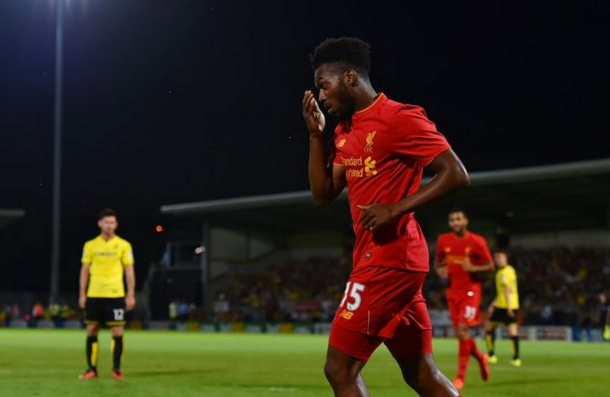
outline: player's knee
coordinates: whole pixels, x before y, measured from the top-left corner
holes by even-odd
[[[352,374],[352,371],[348,368],[332,360],[327,360],[324,367],[324,373],[326,377],[329,382],[333,387],[348,384],[353,381],[357,378],[357,374]]]
[[[463,324],[459,324],[457,328],[457,337],[462,340],[467,339],[470,337],[470,330],[468,326]]]
[[[329,383],[334,384],[340,376],[338,365],[330,360],[327,360],[324,366],[324,372],[325,376],[329,382]]]
[[[112,327],[111,329],[111,333],[113,337],[122,337],[124,332],[123,331],[123,327]]]
[[[95,325],[88,325],[87,328],[87,336],[97,336],[97,335],[99,331],[99,326]]]

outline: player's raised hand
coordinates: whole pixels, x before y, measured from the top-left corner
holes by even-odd
[[[320,136],[324,130],[325,126],[325,117],[322,112],[316,100],[312,91],[306,90],[302,102],[302,108],[303,116],[305,120],[307,127],[311,135]]]
[[[374,233],[384,228],[395,221],[398,215],[395,209],[395,206],[390,204],[375,204],[371,205],[358,205],[358,208],[364,211],[361,216],[360,221],[366,231]]]

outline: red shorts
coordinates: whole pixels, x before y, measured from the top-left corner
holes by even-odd
[[[480,315],[481,293],[480,288],[473,288],[469,290],[459,291],[448,291],[447,296],[448,310],[449,310],[454,328],[459,324],[465,324],[469,326],[476,326],[481,324]]]
[[[335,316],[330,335],[329,344],[338,350],[366,363],[380,343],[384,342],[394,357],[409,357],[432,353],[432,326],[421,290],[426,274],[421,272],[413,272],[397,269],[370,266],[353,272],[347,285],[346,291]]]

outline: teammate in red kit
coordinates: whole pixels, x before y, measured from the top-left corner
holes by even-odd
[[[335,131],[329,163],[324,148],[325,118],[312,92],[306,91],[301,104],[310,139],[309,178],[313,199],[316,205],[330,205],[347,186],[350,206],[356,238],[353,256],[353,269],[331,329],[325,367],[325,373],[336,396],[369,396],[360,373],[373,352],[382,342],[387,346],[400,367],[405,381],[421,396],[455,396],[459,393],[437,367],[432,357],[432,327],[421,289],[429,267],[428,249],[421,230],[413,215],[414,210],[449,191],[468,183],[468,176],[464,167],[449,145],[420,107],[396,102],[374,90],[369,79],[370,61],[369,43],[354,38],[326,39],[316,47],[311,57],[315,83],[319,91],[318,99],[331,115],[340,119]],[[431,182],[420,188],[424,167],[436,175]]]
[[[479,365],[481,376],[484,381],[489,380],[490,374],[487,355],[480,352],[470,333],[470,327],[480,325],[481,281],[478,273],[494,271],[494,263],[486,241],[484,237],[467,230],[468,220],[466,213],[461,209],[454,209],[449,213],[448,221],[451,232],[440,234],[437,241],[435,257],[435,267],[438,275],[443,278],[448,278],[447,298],[448,306],[455,331],[459,341],[458,366],[458,373],[453,382],[457,389],[463,389],[470,356],[475,357]]]

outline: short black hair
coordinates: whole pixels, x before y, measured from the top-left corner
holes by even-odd
[[[456,213],[461,213],[466,217],[468,218],[468,214],[467,213],[463,208],[459,207],[453,207],[449,212],[448,214],[450,215]]]
[[[106,217],[114,217],[118,219],[118,215],[116,211],[114,209],[110,208],[106,208],[102,210],[99,215],[98,220],[100,220]]]
[[[314,71],[321,65],[327,63],[336,63],[343,64],[360,72],[367,76],[371,69],[370,48],[370,44],[361,39],[350,37],[342,37],[340,38],[328,38],[316,46],[310,57],[311,66]]]

